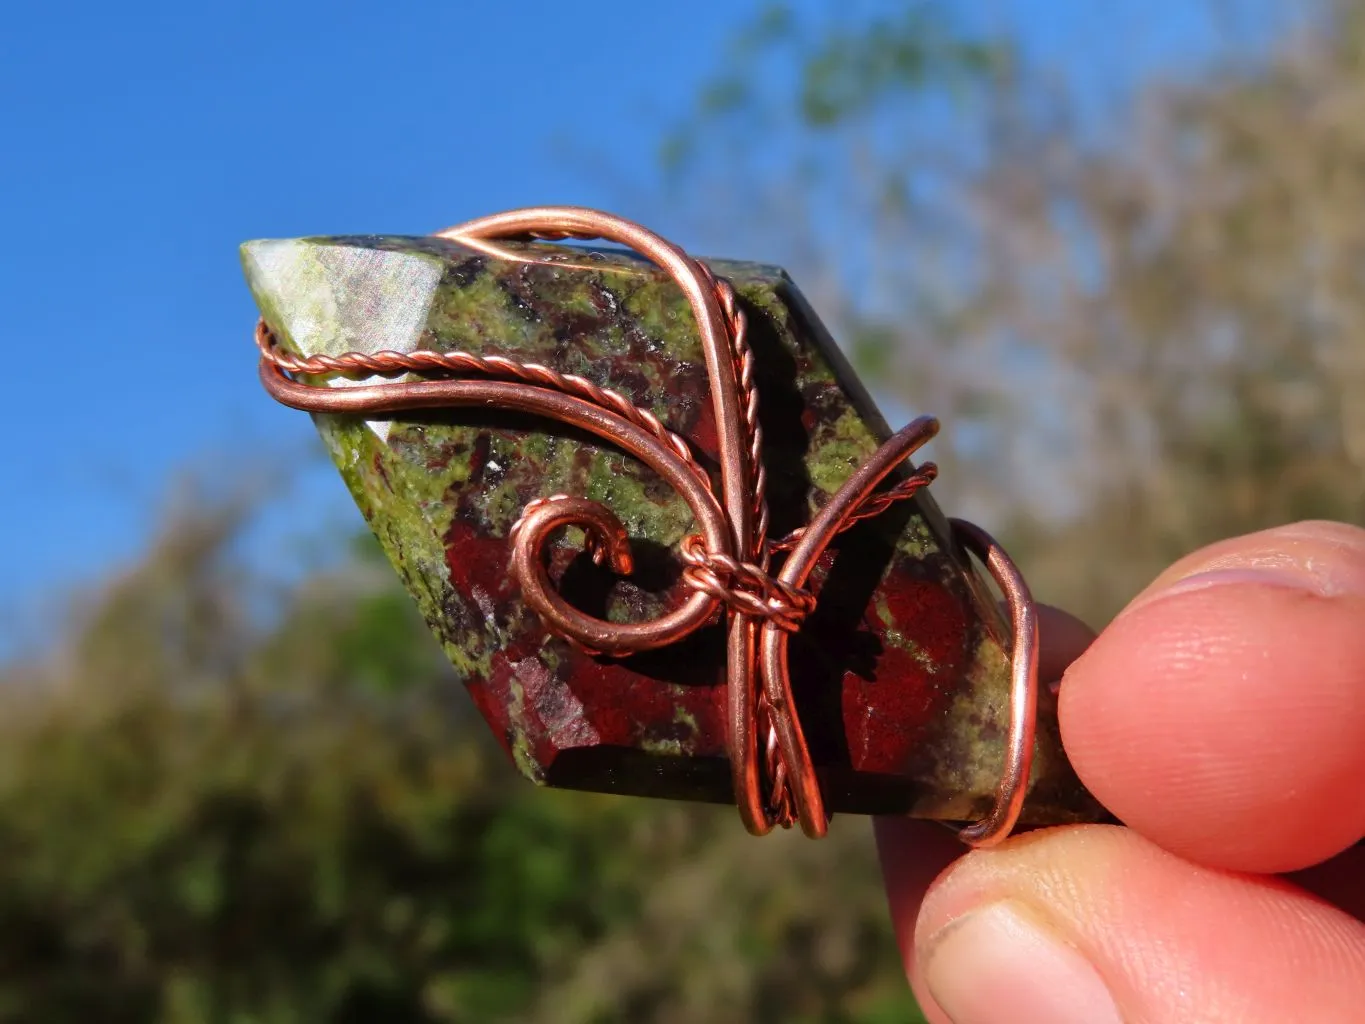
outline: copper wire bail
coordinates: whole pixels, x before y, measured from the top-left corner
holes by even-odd
[[[699,530],[680,544],[684,582],[693,592],[681,606],[654,620],[624,624],[598,619],[575,608],[558,595],[545,569],[544,549],[552,533],[568,523],[583,528],[593,557],[623,575],[632,571],[629,537],[611,510],[583,498],[557,495],[531,501],[510,533],[510,569],[526,601],[550,630],[596,653],[618,657],[673,644],[707,623],[722,609],[727,620],[727,720],[735,799],[746,827],[756,835],[798,823],[811,838],[825,835],[829,822],[816,773],[794,706],[787,663],[787,641],[815,607],[816,597],[804,587],[816,562],[840,532],[930,484],[938,470],[926,462],[888,490],[873,490],[937,432],[937,420],[922,416],[890,438],[843,485],[809,525],[780,540],[769,539],[762,429],[746,317],[731,286],[677,247],[633,222],[599,211],[574,207],[538,207],[497,214],[436,233],[441,237],[507,257],[498,240],[600,239],[627,246],[668,272],[685,294],[698,324],[719,440],[720,495],[686,441],[623,395],[543,365],[463,352],[353,352],[338,356],[295,357],[281,350],[263,320],[256,327],[262,384],[282,404],[308,411],[370,416],[431,407],[490,406],[534,414],[588,431],[649,465],[686,500]],[[1038,638],[1035,608],[1023,578],[1000,546],[980,528],[952,519],[954,539],[982,561],[1004,594],[1012,629],[1010,715],[1003,768],[991,814],[958,833],[965,843],[982,848],[1002,841],[1016,825],[1030,778],[1036,717]],[[295,379],[339,373],[379,376],[442,374],[434,379],[332,388]],[[787,551],[780,572],[770,574],[771,556]]]

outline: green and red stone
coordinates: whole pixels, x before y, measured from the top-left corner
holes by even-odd
[[[731,802],[731,776],[726,760],[723,625],[706,627],[673,647],[619,659],[595,656],[546,631],[508,574],[509,532],[528,501],[553,494],[580,495],[611,508],[630,533],[637,568],[631,578],[617,579],[582,553],[582,535],[569,529],[550,551],[551,574],[566,597],[586,611],[616,621],[652,618],[684,599],[677,545],[695,527],[685,502],[648,468],[617,449],[556,423],[499,412],[438,410],[378,420],[328,414],[314,416],[323,440],[362,512],[489,725],[524,775],[547,785],[671,798]],[[536,243],[499,243],[500,257],[439,238],[366,236],[251,242],[242,247],[246,276],[267,324],[285,350],[304,356],[420,349],[506,355],[579,375],[626,395],[690,441],[702,462],[715,470],[718,436],[693,313],[675,282],[652,265],[622,251]],[[969,820],[989,810],[1004,756],[1009,688],[1004,626],[977,571],[955,546],[932,498],[924,492],[841,535],[811,579],[819,604],[790,646],[797,708],[830,810]],[[801,526],[890,433],[820,323],[782,269],[749,263],[709,261],[712,271],[730,281],[746,310],[757,363],[773,537]],[[1094,819],[1099,812],[1061,754],[1053,697],[1041,695],[1037,747],[1024,824]],[[332,376],[314,382],[343,388],[356,382]]]

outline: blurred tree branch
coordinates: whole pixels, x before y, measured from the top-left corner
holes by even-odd
[[[804,25],[788,7],[769,8],[745,42],[796,72],[780,89],[788,107],[763,98],[761,64],[754,60],[690,121],[677,187],[705,191],[712,225],[740,225],[748,241],[780,253],[889,400],[945,417],[946,431],[935,452],[946,502],[1005,528],[1042,593],[1102,619],[1170,559],[1217,538],[1307,516],[1359,520],[1364,516],[1365,312],[1358,285],[1365,234],[1353,213],[1365,197],[1365,135],[1346,114],[1365,100],[1360,4],[1317,4],[1301,35],[1285,35],[1264,55],[1231,47],[1225,64],[1179,83],[1147,79],[1098,133],[1082,115],[1083,99],[1005,42],[964,39],[947,4],[899,4]]]
[[[913,1018],[868,844],[856,821],[822,845],[783,835],[758,861],[732,810],[539,790],[520,779],[495,744],[391,571],[361,542],[354,560],[303,580],[262,617],[257,582],[240,570],[239,543],[257,511],[250,502],[182,506],[144,559],[115,578],[74,614],[66,642],[47,660],[0,676],[0,973],[0,1021],[319,1024],[325,1022],[568,1024],[809,1021],[860,1024]]]

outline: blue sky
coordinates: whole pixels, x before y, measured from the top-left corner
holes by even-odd
[[[237,263],[237,244],[248,238],[351,232],[420,233],[497,209],[546,202],[586,203],[637,217],[686,245],[705,246],[648,195],[661,131],[689,102],[755,4],[735,2],[413,2],[394,4],[277,0],[225,3],[27,2],[8,12],[0,49],[0,180],[9,235],[0,255],[3,349],[12,355],[5,392],[12,433],[0,466],[8,483],[0,515],[0,651],[29,632],[62,594],[136,556],[186,470],[214,482],[308,457],[312,430],[305,417],[276,407],[257,389],[249,333],[255,315]],[[1042,58],[1103,85],[1117,81],[1114,67],[1184,62],[1216,46],[1216,31],[1183,4],[1143,5],[1121,0],[1099,12],[1088,0],[991,0],[964,7],[983,24],[1013,26]],[[278,553],[337,526],[358,523],[337,481],[321,466],[279,498],[266,548]]]

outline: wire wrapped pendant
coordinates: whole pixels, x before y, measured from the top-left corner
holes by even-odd
[[[937,470],[907,462],[939,427],[927,416],[892,435],[804,300],[778,268],[698,260],[636,224],[598,211],[561,207],[510,211],[426,237],[346,237],[246,243],[242,259],[262,316],[256,330],[262,383],[279,402],[311,412],[352,494],[483,714],[522,772],[545,785],[735,803],[750,832],[797,824],[811,837],[825,834],[831,812],[898,813],[969,823],[960,834],[971,845],[992,845],[1023,823],[1089,820],[1101,815],[1060,752],[1052,695],[1038,692],[1036,617],[1026,585],[1004,552],[980,528],[943,518],[926,490]],[[984,564],[1006,599],[1002,618],[968,552]],[[558,244],[566,239],[610,241],[626,250]]]

